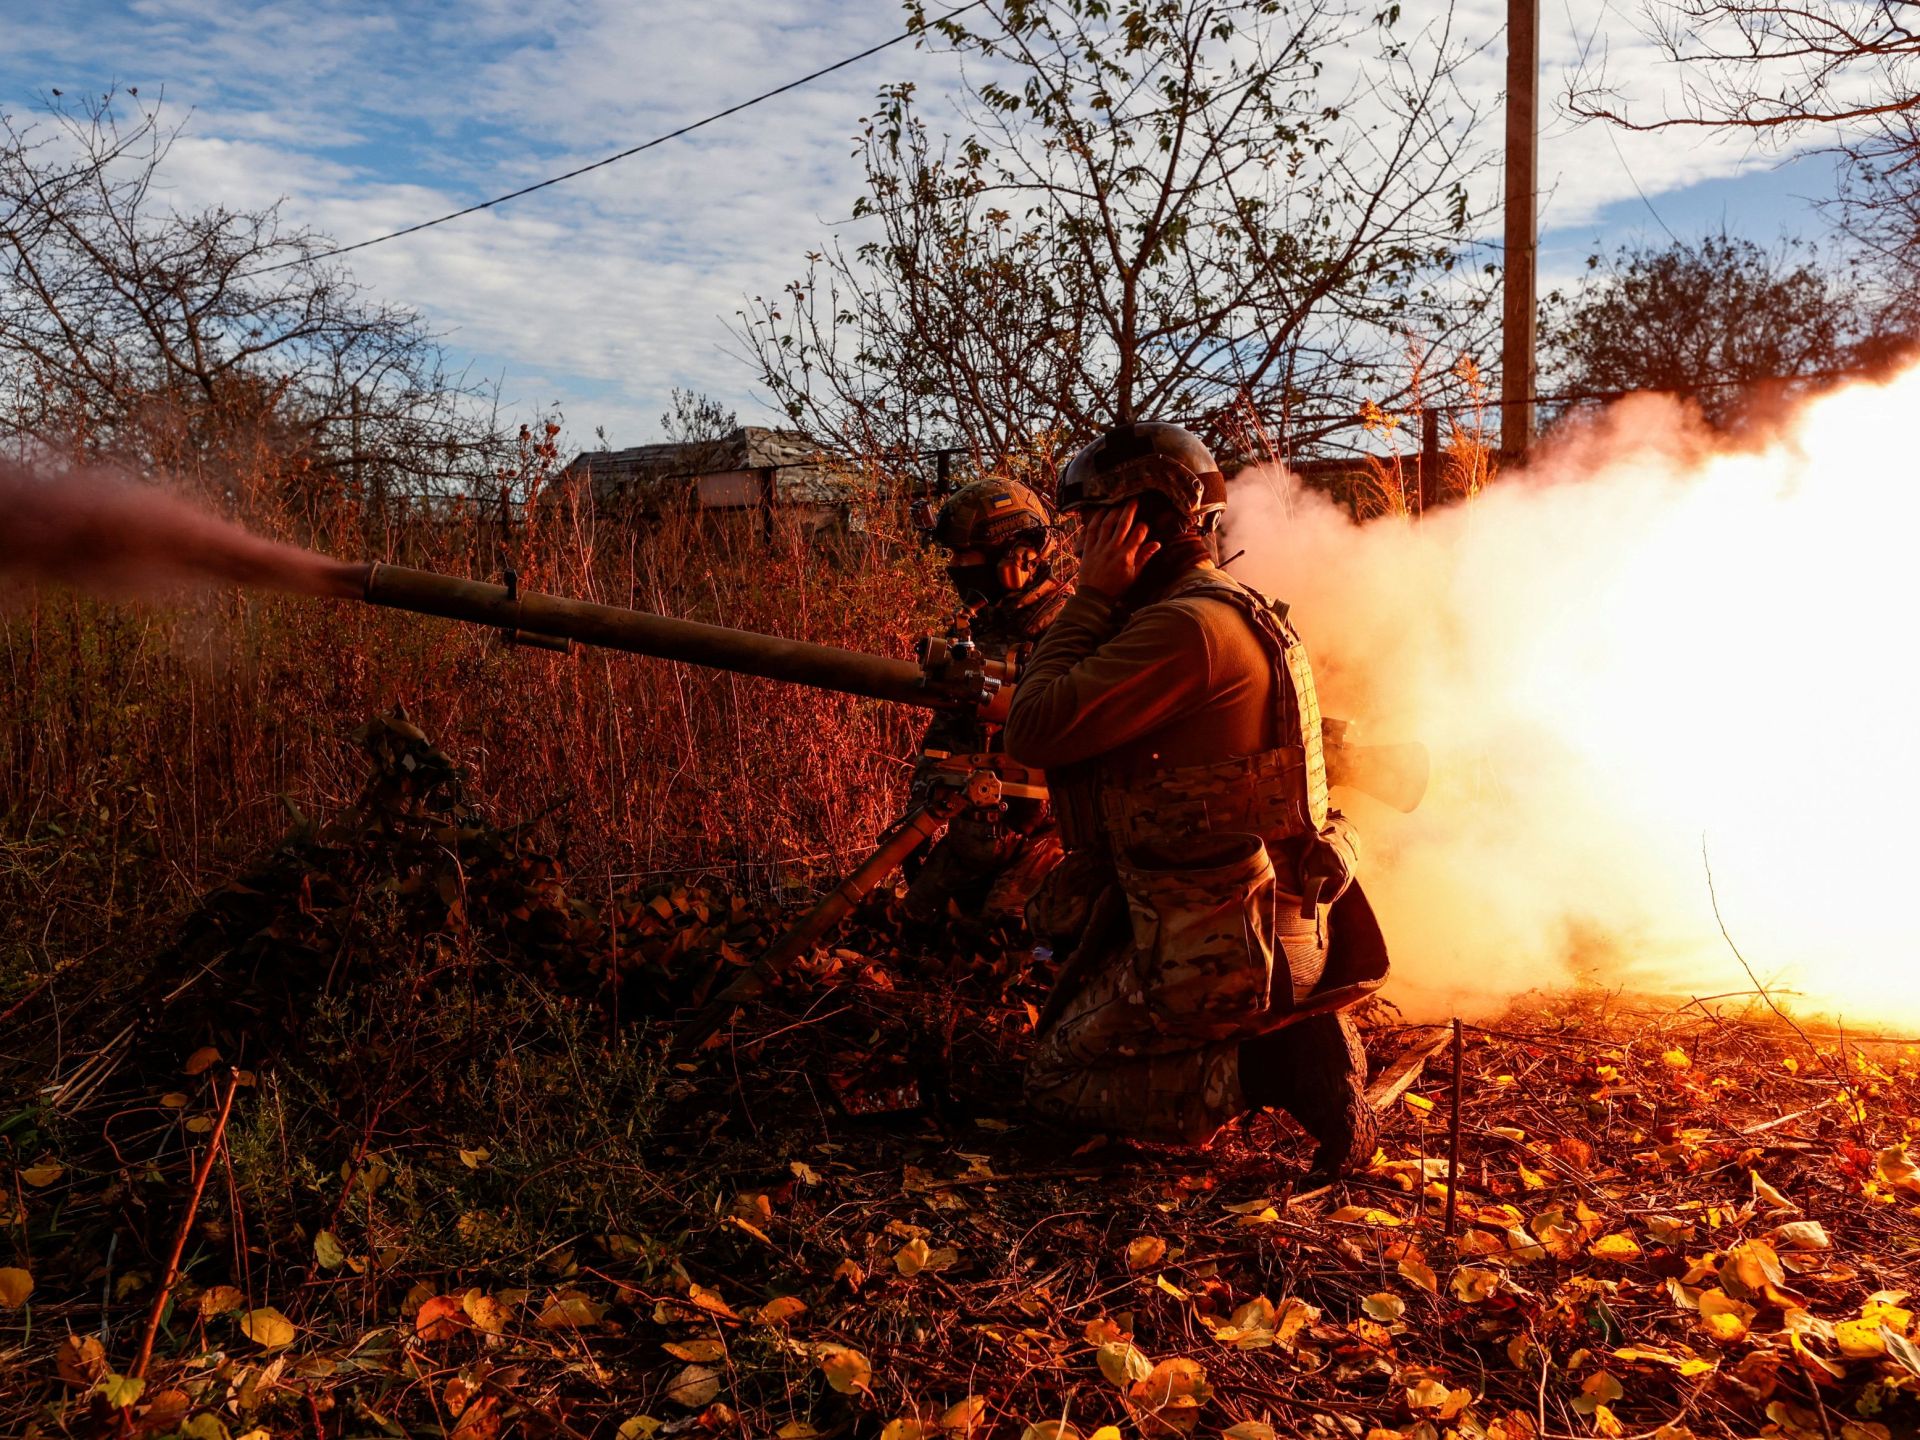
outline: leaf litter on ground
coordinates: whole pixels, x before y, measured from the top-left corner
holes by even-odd
[[[228,1433],[442,1426],[454,1434],[1099,1435],[1526,1437],[1543,1435],[1894,1436],[1920,1421],[1920,1086],[1912,1047],[1816,1041],[1747,1015],[1628,1009],[1614,997],[1550,997],[1468,1033],[1457,1234],[1446,1235],[1448,1079],[1441,1059],[1385,1114],[1382,1150],[1361,1175],[1309,1192],[1302,1137],[1281,1117],[1254,1115],[1203,1152],[1063,1142],[1020,1114],[1016,1075],[1047,976],[1018,937],[968,923],[910,944],[883,897],[695,1055],[669,1054],[670,1016],[699,1002],[777,934],[789,908],[705,882],[589,897],[519,831],[487,822],[425,739],[389,720],[368,727],[372,772],[359,804],[210,898],[131,987],[99,989],[64,1018],[115,1063],[58,1071],[23,1041],[7,1061],[44,1103],[12,1131],[1,1191],[12,1264],[0,1269],[0,1324],[20,1347],[0,1400],[6,1433]],[[206,1133],[190,1129],[236,1066],[257,1077],[237,1099],[222,1177],[203,1202],[147,1375],[127,1376]],[[1426,1037],[1378,1006],[1365,1017],[1379,1066]]]

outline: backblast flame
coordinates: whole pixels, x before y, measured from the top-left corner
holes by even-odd
[[[1517,475],[1416,525],[1394,518],[1359,526],[1281,473],[1244,477],[1235,485],[1227,550],[1249,547],[1235,572],[1293,603],[1316,659],[1327,713],[1365,716],[1367,741],[1419,736],[1435,750],[1435,789],[1418,815],[1365,808],[1371,883],[1396,955],[1401,1003],[1426,1014],[1494,1006],[1515,992],[1575,976],[1626,989],[1701,997],[1755,989],[1731,944],[1784,1005],[1869,1028],[1920,1026],[1920,913],[1914,906],[1920,827],[1920,712],[1914,678],[1920,495],[1905,434],[1920,405],[1920,371],[1883,383],[1858,383],[1812,400],[1751,449],[1716,443],[1676,403],[1649,396],[1624,403]]]

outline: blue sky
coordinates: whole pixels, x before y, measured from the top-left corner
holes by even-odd
[[[0,108],[25,121],[51,87],[74,96],[118,83],[187,125],[164,172],[175,204],[252,207],[284,199],[286,215],[348,243],[479,200],[610,153],[865,48],[903,28],[898,0],[637,0],[498,0],[390,5],[345,0],[72,0],[9,19],[0,59]],[[910,78],[935,104],[958,83],[955,59],[902,46],[699,133],[525,200],[351,257],[355,274],[381,299],[416,306],[475,374],[500,380],[505,403],[522,412],[558,405],[580,444],[601,425],[616,446],[653,439],[672,387],[693,387],[727,399],[747,421],[768,422],[727,326],[745,297],[778,289],[844,221],[859,188],[851,141],[878,85]],[[1765,243],[1824,230],[1807,199],[1831,190],[1830,167],[1818,157],[1791,163],[1694,133],[1612,134],[1552,116],[1543,133],[1543,289],[1574,277],[1593,250],[1667,238],[1649,208],[1683,237],[1725,226]],[[1663,79],[1615,0],[1570,0],[1543,15],[1544,94],[1582,53],[1608,46],[1614,70],[1657,104]],[[1499,0],[1460,0],[1457,26],[1490,39],[1465,78],[1489,102],[1502,86]]]

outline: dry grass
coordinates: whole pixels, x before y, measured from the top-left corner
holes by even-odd
[[[856,850],[895,812],[917,715],[893,707],[663,663],[589,651],[572,657],[502,647],[485,631],[343,603],[226,591],[128,605],[59,592],[13,595],[0,611],[0,965],[0,998],[62,962],[143,936],[155,916],[172,913],[282,833],[291,811],[322,818],[336,812],[358,785],[349,733],[366,716],[401,705],[467,765],[476,791],[504,815],[539,821],[575,866],[613,880],[638,874],[717,871],[763,890],[806,875]],[[460,574],[496,578],[510,561],[527,587],[905,656],[916,633],[941,619],[938,570],[909,538],[883,530],[819,541],[794,515],[723,517],[669,504],[640,524],[592,512],[563,489],[517,511],[533,518],[503,533],[495,506],[450,501],[392,507],[378,525],[340,496],[288,501],[285,480],[262,471],[258,489],[227,501],[252,527],[341,556],[374,555]]]

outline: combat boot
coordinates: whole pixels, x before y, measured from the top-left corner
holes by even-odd
[[[1318,1144],[1311,1167],[1315,1176],[1330,1180],[1367,1166],[1378,1144],[1378,1117],[1366,1094],[1367,1060],[1359,1031],[1346,1011],[1313,1016],[1281,1029],[1242,1043],[1240,1047],[1240,1084],[1250,1104],[1285,1109]]]

